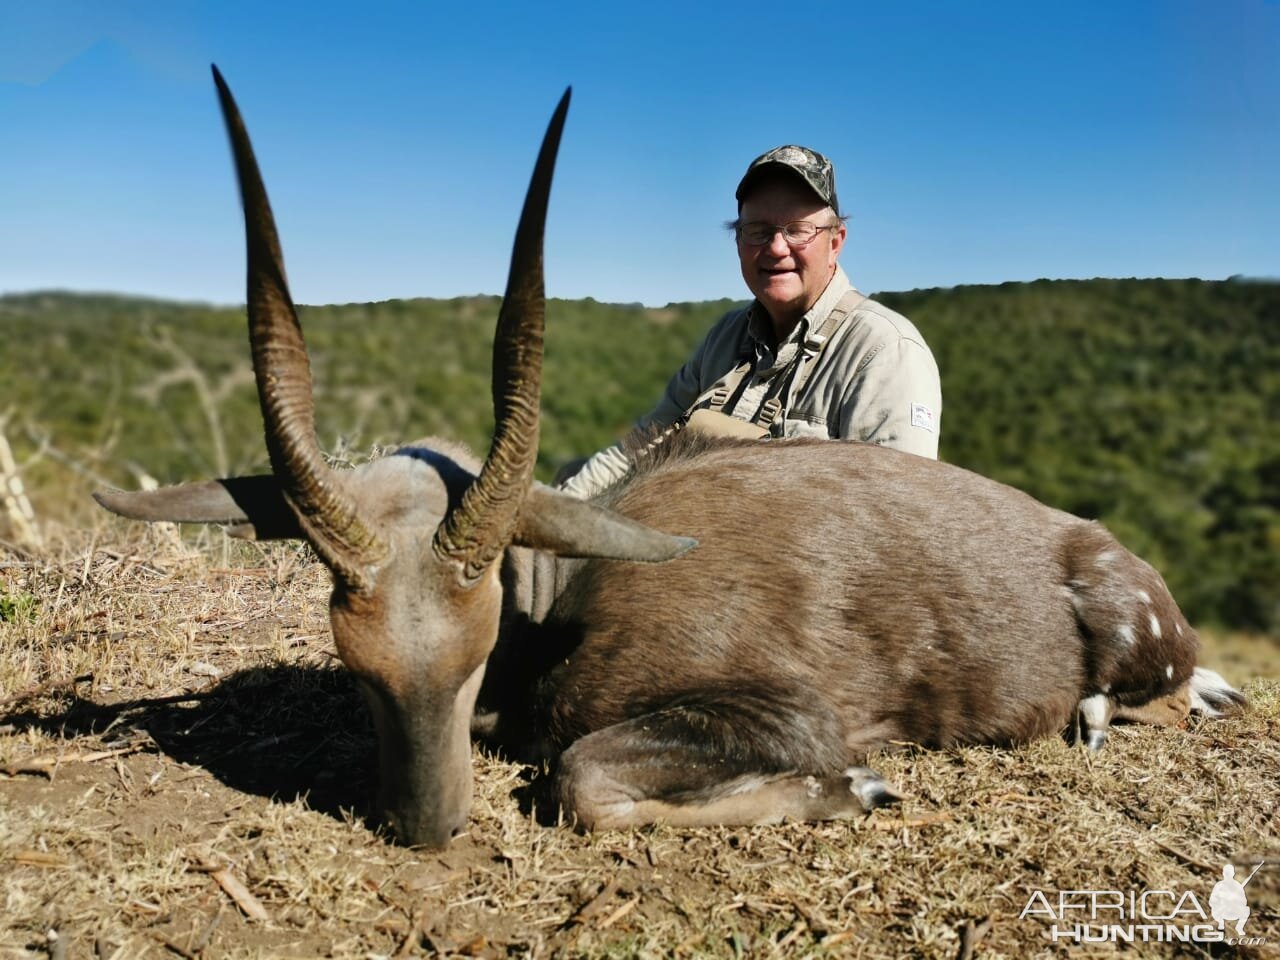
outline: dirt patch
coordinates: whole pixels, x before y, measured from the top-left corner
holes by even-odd
[[[1232,949],[1244,957],[1280,955],[1280,686],[1273,640],[1229,637],[1212,656],[1255,700],[1251,713],[1225,722],[1193,720],[1183,729],[1117,728],[1104,752],[1092,757],[1053,739],[1012,750],[904,751],[874,763],[908,797],[900,807],[855,822],[675,831],[665,827],[583,836],[559,825],[536,798],[538,771],[475,752],[476,791],[469,831],[441,855],[389,845],[369,819],[374,743],[361,700],[333,654],[326,621],[327,577],[303,549],[209,546],[195,553],[146,533],[128,541],[70,543],[59,557],[0,556],[4,594],[26,597],[21,615],[0,623],[0,770],[1,957],[740,956],[961,956],[966,929],[984,957],[1080,956],[1080,948],[1049,939],[1051,921],[1040,911],[1021,916],[1038,890],[1054,904],[1063,890],[1190,891],[1204,906],[1227,861],[1241,879],[1266,859],[1249,886],[1249,935],[1267,942]],[[1218,956],[1220,947],[1152,944],[1129,948],[1139,956]]]

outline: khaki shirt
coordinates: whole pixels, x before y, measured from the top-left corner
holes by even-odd
[[[908,319],[877,302],[865,298],[843,322],[821,352],[801,395],[785,398],[779,431],[785,436],[862,440],[936,459],[942,404],[938,368],[921,334]],[[745,356],[755,355],[755,368],[735,406],[723,411],[747,422],[755,417],[778,377],[787,375],[808,331],[817,329],[845,294],[854,288],[839,266],[824,293],[777,348],[772,347],[769,318],[758,301],[727,314],[714,325],[692,356],[671,379],[659,404],[636,424],[638,430],[667,427],[685,414],[698,398],[738,365]],[[566,491],[586,498],[622,479],[631,467],[619,443],[597,453],[563,486]]]

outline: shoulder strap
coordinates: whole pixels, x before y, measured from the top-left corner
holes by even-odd
[[[722,413],[726,407],[731,411],[745,387],[748,378],[755,367],[756,359],[744,326],[741,340],[739,344],[739,355],[737,365],[721,377],[709,388],[699,395],[685,411],[685,419],[692,411],[703,408]]]
[[[866,299],[865,295],[851,288],[840,300],[816,333],[811,332],[806,336],[799,367],[788,392],[791,397],[799,395],[807,383],[816,367],[817,359],[838,329],[842,326],[846,318],[855,311]]]
[[[848,316],[854,312],[866,299],[865,295],[851,288],[838,302],[817,330],[808,332],[797,356],[793,370],[789,376],[782,378],[781,388],[762,405],[754,421],[765,427],[771,427],[779,414],[802,392],[817,366],[817,359]]]
[[[690,406],[691,411],[705,406],[709,409],[720,412],[727,406],[732,409],[745,384],[746,380],[754,368],[755,362],[753,356],[743,359],[734,369],[730,371],[708,390],[698,397],[694,404]]]

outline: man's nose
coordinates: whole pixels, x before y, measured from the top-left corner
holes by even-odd
[[[778,258],[786,257],[790,252],[790,247],[785,238],[785,231],[782,229],[776,229],[772,235],[768,244],[768,250],[771,256]]]

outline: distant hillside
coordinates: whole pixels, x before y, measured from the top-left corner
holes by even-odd
[[[1124,542],[1161,569],[1193,619],[1280,632],[1280,432],[1272,422],[1280,405],[1280,284],[1152,280],[1056,281],[883,294],[878,298],[912,318],[930,342],[943,373],[943,458],[1013,484],[1054,505],[1104,521]],[[241,311],[116,297],[37,294],[0,298],[0,413],[14,411],[6,431],[21,461],[45,434],[52,450],[26,476],[37,511],[66,517],[83,508],[90,483],[57,456],[119,484],[132,485],[131,464],[166,482],[266,466]],[[432,433],[458,438],[483,453],[491,427],[488,369],[497,297],[303,308],[302,315],[313,357],[321,440],[326,447],[354,451]],[[656,399],[669,376],[729,301],[642,308],[583,301],[549,303],[540,475],[615,438]]]

